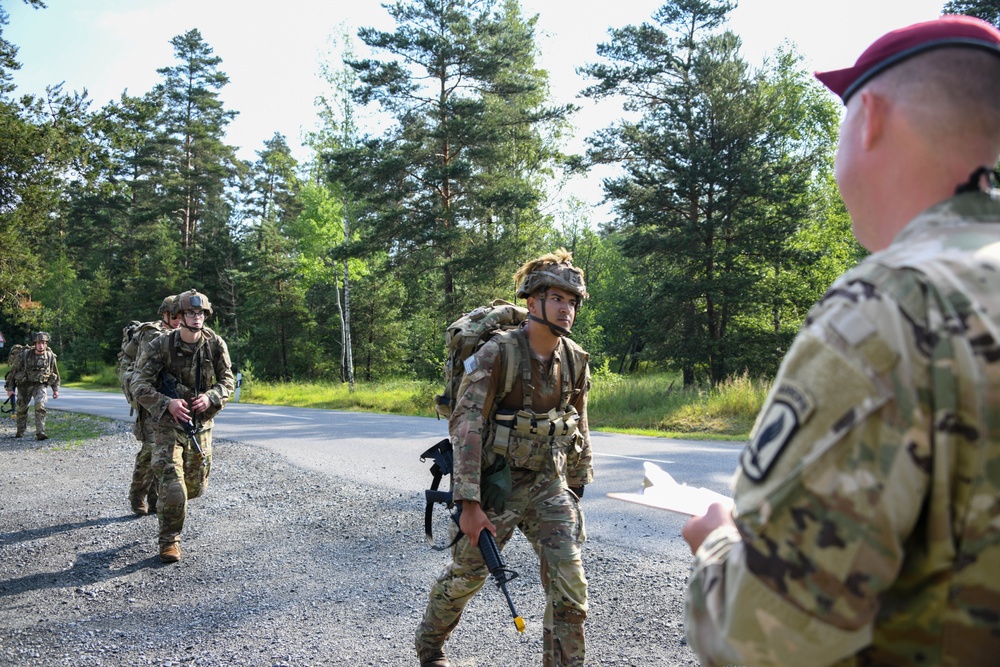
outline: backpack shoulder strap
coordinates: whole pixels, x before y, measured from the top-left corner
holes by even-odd
[[[518,328],[513,335],[517,342],[518,354],[518,364],[522,382],[523,408],[527,411],[531,411],[533,387],[531,380],[531,355],[526,332],[523,328]]]
[[[560,364],[561,368],[561,381],[560,404],[559,409],[562,413],[567,409],[572,393],[576,378],[575,365],[573,360],[574,354],[566,338],[562,336],[561,343],[563,363]]]

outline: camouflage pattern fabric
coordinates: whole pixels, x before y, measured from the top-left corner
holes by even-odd
[[[504,363],[498,361],[502,348],[509,355],[515,354],[516,346],[504,342],[516,332],[505,332],[486,343],[473,357],[475,369],[464,377],[449,425],[455,456],[452,492],[456,500],[479,500],[480,472],[490,463],[483,452],[484,435],[488,439],[494,426],[490,421],[494,404],[504,382],[503,372],[491,372],[496,367],[502,370],[517,369],[519,359],[511,355]],[[577,392],[570,404],[579,415],[577,446],[568,454],[568,461],[565,469],[551,470],[552,474],[565,476],[568,486],[575,487],[590,483],[593,479],[592,456],[587,413],[587,392],[589,385],[588,355],[574,342],[567,341],[580,377],[573,389]],[[533,383],[536,389],[533,398],[535,412],[544,413],[558,405],[562,387],[557,388],[549,378],[558,377],[563,361],[557,347],[549,374],[539,373],[537,361],[532,362]],[[500,398],[500,408],[519,409],[522,393],[519,383],[515,383],[513,392]]]
[[[27,426],[27,414],[30,402],[34,399],[34,417],[36,434],[45,433],[45,428],[47,411],[46,406],[48,397],[47,385],[38,383],[26,383],[17,385],[15,414],[16,424],[16,434],[23,434]]]
[[[583,666],[585,650],[584,623],[587,613],[587,586],[580,550],[585,539],[583,516],[577,498],[558,479],[541,472],[514,470],[514,491],[503,514],[487,513],[497,529],[496,544],[502,550],[512,536],[516,526],[526,536],[540,557],[542,584],[547,594],[543,625],[543,666]],[[479,549],[464,537],[452,547],[453,559],[431,588],[428,606],[417,632],[417,653],[442,647],[457,625],[466,604],[482,587],[489,574]],[[452,539],[458,529],[452,526]],[[498,597],[497,604],[505,604]]]
[[[119,365],[117,371],[126,397],[129,402],[138,413],[138,418],[142,418],[142,412],[134,398],[130,393],[132,379],[136,371],[136,363],[146,345],[154,340],[162,334],[169,331],[162,320],[141,323],[136,329],[132,337],[120,352]],[[141,427],[137,425],[135,432],[136,437],[141,439]]]
[[[212,417],[225,406],[235,387],[228,349],[223,339],[206,328],[199,343],[185,344],[177,330],[155,338],[143,348],[137,361],[133,389],[134,397],[148,413],[153,425],[154,439],[151,462],[158,497],[157,514],[159,525],[159,541],[161,546],[178,542],[186,514],[187,499],[202,495],[211,466],[211,439]],[[194,388],[198,387],[210,400],[212,407],[203,417],[195,416],[198,439],[209,465],[203,468],[182,426],[175,421],[167,409],[171,399],[158,391],[162,370],[177,379],[179,396],[188,401],[195,398]],[[196,378],[200,360],[201,376]]]
[[[687,636],[704,665],[995,665],[1000,655],[1000,397],[1000,205],[982,193],[963,194],[927,210],[908,225],[885,251],[875,254],[838,280],[813,310],[786,357],[743,456],[735,485],[735,528],[721,527],[708,536],[696,555],[686,606]]]
[[[34,349],[29,347],[24,351],[23,365],[17,378],[15,418],[17,434],[24,434],[27,424],[27,413],[30,402],[34,400],[34,414],[36,434],[44,434],[47,413],[46,406],[48,395],[46,389],[50,386],[54,392],[59,391],[60,381],[56,354],[47,348],[42,354],[37,354]]]
[[[135,458],[132,479],[129,490],[129,498],[133,505],[140,504],[143,499],[155,500],[157,495],[155,486],[155,476],[152,470],[152,458],[155,441],[155,431],[151,420],[144,410],[139,410],[133,429],[141,447]]]
[[[176,378],[178,393],[183,400],[195,399],[195,387],[209,398],[212,408],[198,419],[199,428],[211,428],[213,424],[212,418],[225,406],[235,388],[228,348],[224,340],[209,329],[205,327],[200,343],[193,345],[184,343],[177,329],[156,338],[143,348],[137,361],[133,390],[136,400],[149,413],[154,423],[183,431],[182,426],[176,423],[166,410],[171,399],[159,392],[160,372],[164,371]],[[197,379],[198,357],[201,356],[201,377]]]
[[[30,347],[24,357],[24,365],[22,369],[22,377],[17,379],[19,384],[24,379],[27,383],[36,383],[49,386],[55,391],[59,391],[60,383],[56,354],[49,349],[45,349],[40,355]]]
[[[126,397],[137,413],[133,428],[133,433],[139,442],[140,448],[135,458],[132,479],[129,490],[129,498],[134,507],[147,497],[151,500],[156,499],[155,478],[151,466],[154,443],[154,430],[148,414],[126,391]],[[169,330],[161,320],[142,323],[136,333],[123,351],[119,369],[119,377],[123,379],[123,387],[131,385],[131,378],[135,371],[135,363],[145,346]]]
[[[186,435],[173,429],[156,428],[152,456],[152,469],[156,482],[156,493],[158,497],[157,513],[159,532],[158,543],[162,546],[179,542],[186,515],[187,501],[201,496],[206,487],[212,464],[212,442],[211,429],[198,432],[197,438],[206,460],[205,466]]]
[[[584,624],[587,614],[587,585],[581,557],[581,546],[585,538],[583,516],[575,495],[567,487],[588,484],[593,478],[591,449],[586,417],[586,397],[589,381],[586,353],[569,340],[579,381],[572,387],[552,379],[562,377],[562,359],[557,349],[547,373],[536,359],[531,361],[534,411],[543,413],[559,405],[562,392],[573,392],[571,404],[580,415],[572,456],[550,444],[550,464],[537,471],[512,468],[513,492],[500,516],[487,509],[488,516],[497,528],[497,542],[501,550],[518,527],[540,556],[542,577],[547,600],[543,632],[543,666],[583,666],[585,653]],[[452,488],[455,500],[480,500],[480,472],[494,462],[497,456],[490,447],[496,424],[490,419],[504,382],[504,370],[518,368],[519,358],[500,359],[501,349],[516,350],[516,346],[505,345],[503,339],[515,332],[506,332],[488,342],[470,359],[474,360],[461,385],[449,425],[455,456]],[[482,586],[488,574],[479,551],[464,537],[453,549],[453,561],[433,585],[425,614],[415,636],[418,656],[441,648],[456,626],[467,602]],[[519,384],[513,393],[500,397],[500,406],[516,404],[522,394]]]

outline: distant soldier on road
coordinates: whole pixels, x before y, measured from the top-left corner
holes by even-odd
[[[60,382],[56,356],[48,347],[50,336],[47,332],[39,331],[33,335],[33,348],[26,348],[21,352],[22,356],[16,373],[12,376],[16,386],[16,427],[15,438],[23,437],[27,424],[27,413],[30,401],[34,400],[34,413],[37,441],[49,439],[45,431],[46,415],[47,389],[51,386],[53,399],[58,399]],[[15,394],[8,381],[5,387],[9,398]]]
[[[153,424],[147,411],[139,405],[132,393],[132,383],[136,370],[136,362],[145,346],[164,333],[175,329],[180,325],[181,314],[173,308],[177,296],[169,296],[164,298],[157,312],[161,319],[140,324],[133,330],[130,338],[126,341],[121,350],[118,369],[120,382],[126,398],[132,407],[136,415],[133,432],[140,444],[140,449],[136,456],[129,494],[130,507],[136,515],[142,516],[156,511],[157,496],[151,466],[151,460],[154,443],[154,435]]]
[[[212,465],[212,436],[213,418],[227,403],[235,385],[227,346],[222,338],[203,325],[213,311],[208,298],[194,289],[178,295],[173,309],[181,315],[180,327],[154,339],[143,349],[136,364],[137,372],[132,384],[134,397],[149,413],[154,425],[154,442],[152,464],[158,498],[159,554],[162,562],[176,562],[181,558],[180,537],[186,515],[187,501],[203,494]]]

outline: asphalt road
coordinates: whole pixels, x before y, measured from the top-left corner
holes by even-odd
[[[215,420],[214,437],[242,442],[266,448],[288,459],[292,464],[355,482],[421,496],[430,483],[430,461],[421,462],[419,454],[448,434],[446,421],[428,418],[304,408],[283,407],[231,402]],[[607,498],[606,494],[613,491],[640,492],[642,485],[644,460],[657,463],[678,481],[696,487],[702,486],[730,496],[729,481],[736,468],[742,442],[693,441],[593,432],[595,482],[587,487],[584,500],[588,539],[615,544],[626,544],[652,553],[686,555],[686,548],[679,536],[684,516]],[[129,407],[122,394],[62,388],[58,399],[48,401],[48,409],[84,413],[130,421]]]

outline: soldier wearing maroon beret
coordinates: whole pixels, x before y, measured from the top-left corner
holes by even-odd
[[[685,525],[682,533],[696,557],[686,600],[686,635],[704,665],[1000,665],[1000,208],[995,167],[1000,156],[1000,30],[971,16],[948,16],[896,30],[878,39],[848,68],[815,75],[847,105],[834,168],[857,240],[874,253],[838,279],[811,311],[785,359],[740,460],[732,511],[717,504]]]

